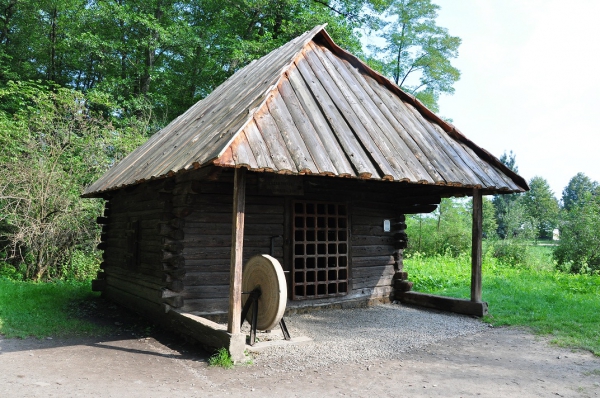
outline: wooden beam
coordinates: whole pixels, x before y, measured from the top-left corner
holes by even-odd
[[[482,195],[481,190],[475,188],[473,191],[473,200],[472,243],[472,256],[471,279],[471,302],[481,302],[482,296]]]
[[[486,302],[475,302],[464,299],[440,296],[416,292],[413,291],[403,292],[396,291],[395,298],[405,304],[417,305],[420,306],[439,310],[480,317],[488,314],[488,306]]]
[[[240,333],[241,321],[241,296],[243,253],[244,225],[245,206],[246,168],[236,168],[234,179],[233,202],[232,237],[231,252],[230,275],[229,303],[228,324],[228,332],[234,335]]]

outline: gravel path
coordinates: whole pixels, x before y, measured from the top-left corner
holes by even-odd
[[[412,308],[395,304],[387,304],[367,308],[328,310],[323,310],[307,314],[295,315],[284,318],[292,337],[305,336],[312,338],[314,342],[297,345],[281,346],[266,348],[255,356],[255,363],[282,371],[321,368],[340,363],[398,359],[409,350],[446,339],[477,333],[489,328],[479,320],[471,317]],[[257,338],[265,340],[278,338],[264,333],[259,333]]]

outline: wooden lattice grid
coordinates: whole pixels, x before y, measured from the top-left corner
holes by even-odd
[[[293,299],[302,299],[321,298],[346,295],[348,291],[348,255],[349,241],[347,205],[327,202],[297,201],[293,203],[293,280],[292,295]]]

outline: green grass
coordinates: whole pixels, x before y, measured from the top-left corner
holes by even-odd
[[[209,359],[209,366],[213,367],[217,366],[227,369],[233,368],[234,364],[231,358],[230,354],[226,348],[221,348],[212,355]]]
[[[495,326],[525,326],[540,334],[552,336],[552,341],[561,346],[586,349],[600,356],[600,276],[567,274],[555,270],[549,255],[550,251],[547,247],[534,247],[534,257],[527,266],[511,267],[503,264],[492,258],[485,258],[483,265],[483,300],[489,303],[489,314],[483,320]],[[405,261],[405,269],[409,274],[409,280],[416,282],[413,290],[434,294],[462,298],[470,298],[470,256],[463,256],[458,258],[442,257],[425,258],[416,256]]]
[[[74,313],[73,304],[82,300],[89,300],[98,295],[92,292],[89,283],[39,283],[15,281],[0,278],[0,333],[7,337],[16,337],[23,338],[31,336],[40,338],[47,337],[64,337],[97,335],[103,333],[103,329],[79,317]]]

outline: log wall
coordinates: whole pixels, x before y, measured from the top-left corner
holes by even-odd
[[[155,315],[173,310],[203,316],[217,316],[227,314],[228,307],[233,187],[233,174],[231,170],[215,168],[190,172],[173,178],[143,184],[113,193],[107,202],[104,216],[97,219],[103,226],[102,243],[98,246],[104,249],[102,269],[94,283],[94,289],[103,291],[103,295],[140,312]],[[350,302],[386,301],[393,297],[395,289],[411,290],[402,263],[402,250],[406,245],[404,213],[432,211],[441,199],[431,187],[419,190],[416,185],[381,182],[374,183],[347,179],[303,176],[275,176],[264,173],[247,173],[244,243],[244,264],[256,254],[270,254],[279,260],[285,271],[291,270],[291,219],[293,200],[345,203],[348,209],[349,237],[349,287],[346,295],[324,299],[290,300],[287,305],[290,310]],[[383,223],[384,219],[391,220],[391,231],[384,231]],[[287,272],[288,283],[292,275]]]
[[[402,250],[406,244],[404,214],[421,210],[432,211],[440,198],[433,194],[411,198],[407,192],[390,194],[391,184],[375,185],[361,183],[355,180],[334,179],[319,177],[289,177],[279,176],[273,181],[267,180],[266,185],[262,173],[248,173],[247,180],[244,243],[244,263],[256,254],[270,254],[279,260],[286,272],[291,269],[291,215],[291,205],[295,199],[347,203],[349,211],[350,256],[351,260],[349,288],[348,295],[325,299],[288,301],[289,309],[326,305],[349,301],[388,300],[394,296],[394,280],[406,280],[402,267]],[[185,214],[185,221],[182,256],[185,260],[184,288],[182,292],[183,305],[179,310],[209,317],[226,314],[228,302],[232,209],[232,172],[224,171],[207,179],[195,179],[192,174],[179,180],[173,194],[174,214]],[[391,220],[391,232],[383,232],[383,219]],[[272,182],[277,188],[272,189],[267,186]],[[282,188],[287,180],[290,188]],[[286,273],[289,282],[292,273]]]
[[[181,306],[182,300],[180,293],[183,289],[184,262],[180,252],[183,247],[180,242],[183,237],[183,219],[176,217],[173,212],[172,191],[175,186],[174,181],[165,180],[144,184],[115,192],[106,203],[104,216],[96,220],[103,226],[102,241],[98,247],[104,250],[101,271],[93,284],[93,290],[102,291],[103,296],[139,312],[153,316]]]

